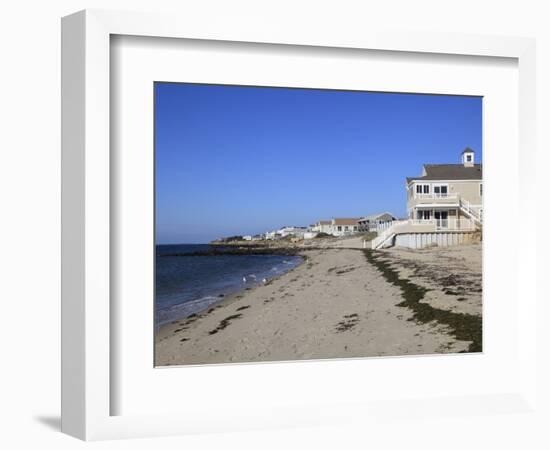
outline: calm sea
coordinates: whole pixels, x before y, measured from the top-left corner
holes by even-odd
[[[213,248],[206,244],[184,244],[180,245],[160,245],[156,247],[156,296],[155,300],[156,318],[156,325],[158,326],[203,310],[215,303],[222,300],[224,296],[257,284],[261,283],[264,278],[269,280],[290,270],[302,262],[302,258],[295,256],[271,255],[228,255],[206,256],[169,256],[170,254],[206,251]]]

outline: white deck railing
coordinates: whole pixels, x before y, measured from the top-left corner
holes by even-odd
[[[379,246],[384,243],[385,240],[395,233],[395,231],[398,226],[406,224],[409,220],[398,220],[396,221],[386,222],[378,225],[377,229],[378,235],[376,238],[371,241],[371,248],[375,249]]]
[[[406,220],[401,220],[403,221],[397,220],[395,221],[390,221],[382,223],[376,224],[376,230],[379,234],[380,236],[380,233],[390,228],[397,223],[406,222]]]
[[[464,218],[457,219],[451,218],[453,219],[433,219],[437,230],[448,230],[452,231],[456,230],[459,231],[470,231],[475,230],[476,226],[473,220]]]
[[[463,218],[448,218],[446,219],[431,219],[427,220],[419,219],[411,219],[389,222],[384,224],[380,224],[378,228],[378,236],[371,241],[371,248],[375,249],[380,247],[389,238],[394,234],[399,233],[430,232],[461,231],[474,231],[476,228],[475,220]]]
[[[435,199],[444,199],[455,200],[459,197],[457,193],[433,193],[425,194],[415,193],[414,196],[415,199],[428,199],[432,200]]]

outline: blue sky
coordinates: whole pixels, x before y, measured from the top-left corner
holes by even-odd
[[[460,152],[468,145],[476,151],[476,162],[481,161],[482,129],[482,99],[478,97],[404,94],[169,83],[155,83],[156,225],[157,243],[203,243],[221,236],[255,234],[287,225],[309,225],[318,220],[336,217],[357,217],[387,210],[397,216],[406,216],[405,176],[419,176],[423,163],[459,163]]]

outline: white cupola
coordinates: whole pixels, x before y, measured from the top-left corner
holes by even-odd
[[[468,147],[462,152],[461,156],[462,158],[462,164],[466,167],[473,167],[475,163],[475,154],[473,150]]]

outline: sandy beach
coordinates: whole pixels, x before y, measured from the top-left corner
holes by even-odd
[[[417,250],[394,249],[370,253],[357,248],[304,249],[300,254],[306,259],[300,266],[276,279],[228,297],[203,313],[162,326],[156,336],[155,362],[156,366],[240,362],[269,361],[429,354],[480,351],[481,342],[481,244],[454,247]]]

